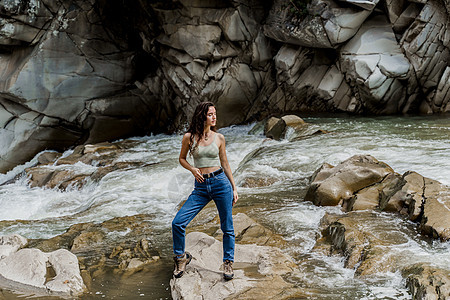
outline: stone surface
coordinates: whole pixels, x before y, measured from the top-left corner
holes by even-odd
[[[299,117],[295,115],[286,115],[280,118],[272,117],[266,120],[264,124],[264,135],[269,138],[277,140],[280,140],[285,138],[291,141],[306,138],[312,136],[312,135],[328,133],[327,131],[319,129],[318,127],[311,124],[307,124],[304,120]]]
[[[322,234],[325,239],[319,240],[315,248],[320,249],[323,243],[330,245],[329,251],[329,255],[336,253],[345,256],[345,265],[347,268],[354,269],[358,276],[363,276],[386,272],[395,272],[399,265],[398,256],[390,252],[388,248],[405,243],[405,237],[388,223],[379,220],[379,216],[375,213],[370,211],[364,211],[362,212],[352,212],[342,216],[337,216],[326,214],[321,221]],[[372,228],[370,224],[377,224],[378,228]]]
[[[85,140],[95,142],[118,138],[137,133],[139,128],[149,128],[143,121],[142,117],[150,114],[147,106],[139,96],[127,91],[127,85],[134,82],[135,70],[133,66],[134,55],[143,50],[131,46],[124,35],[126,30],[116,28],[124,21],[115,20],[116,24],[110,23],[111,16],[106,15],[108,10],[120,9],[116,4],[105,7],[101,1],[74,1],[58,0],[50,5],[44,1],[8,1],[0,4],[3,13],[0,34],[0,43],[5,51],[0,58],[0,66],[3,71],[0,77],[0,117],[2,146],[0,150],[0,171],[4,172],[32,158],[37,153],[48,148],[62,150]],[[90,101],[102,101],[107,102],[106,107],[113,107],[119,114],[100,109],[95,111],[90,110]],[[101,123],[101,118],[109,120],[108,124]]]
[[[450,277],[447,270],[437,267],[439,261],[433,266],[427,263],[418,263],[406,255],[393,252],[392,249],[410,242],[409,238],[396,228],[396,223],[380,217],[377,213],[368,211],[352,212],[344,215],[325,214],[321,221],[322,237],[318,239],[312,252],[319,252],[328,255],[341,254],[344,258],[346,267],[355,270],[355,275],[362,278],[388,272],[400,272],[405,279],[406,285],[413,299],[447,299],[450,294]]]
[[[449,187],[439,182],[422,176],[416,172],[406,171],[402,176],[396,173],[387,165],[370,156],[354,156],[334,167],[328,164],[323,165],[311,176],[311,182],[304,200],[311,201],[317,205],[341,205],[345,211],[360,210],[377,210],[391,212],[397,212],[420,224],[418,229],[424,234],[445,241],[450,240],[450,191]]]
[[[270,298],[276,297],[283,299],[305,296],[304,291],[285,280],[283,276],[296,272],[296,266],[291,258],[276,247],[236,244],[234,265],[235,275],[232,281],[224,281],[220,267],[222,260],[222,244],[212,237],[200,232],[191,232],[186,237],[186,249],[193,255],[193,259],[187,267],[186,272],[180,279],[171,279],[172,299],[248,299],[261,297]]]
[[[415,299],[446,299],[450,298],[450,280],[448,271],[439,268],[424,264],[416,264],[402,271],[402,275],[407,278],[407,286],[414,300]]]
[[[305,112],[346,112],[354,114],[441,113],[450,111],[449,96],[449,1],[314,0],[302,7],[300,1],[278,0],[273,2],[255,1],[183,1],[167,3],[148,1],[127,2],[119,1],[26,0],[1,2],[0,44],[2,48],[0,59],[0,172],[5,172],[29,160],[45,148],[60,151],[85,143],[91,144],[139,135],[182,130],[200,101],[210,100],[218,107],[218,127],[262,120],[273,115],[298,114]]]
[[[60,248],[69,250],[77,256],[80,263],[80,268],[85,274],[83,277],[87,286],[93,285],[91,281],[102,276],[110,271],[118,276],[124,275],[128,276],[150,266],[160,259],[159,254],[153,246],[149,238],[151,231],[149,223],[151,216],[147,215],[134,215],[136,216],[119,217],[111,219],[99,224],[92,223],[82,223],[73,225],[64,233],[55,237],[45,240],[38,240],[30,241],[29,246],[40,249],[43,251],[53,251]]]
[[[337,205],[345,200],[352,198],[355,193],[363,188],[378,182],[381,182],[384,177],[394,172],[389,166],[368,155],[360,155],[354,156],[334,167],[328,165],[324,166],[315,173],[311,179],[311,184],[307,192],[305,200],[310,201],[317,205],[332,206]]]
[[[324,48],[331,48],[336,47],[340,44],[345,42],[352,37],[363,23],[378,2],[378,0],[372,1],[343,1],[357,5],[340,7],[339,4],[332,1],[312,1],[307,9],[304,9],[304,14],[298,11],[299,7],[295,6],[292,2],[281,0],[276,0],[271,9],[264,28],[264,33],[268,36],[278,41],[302,46]]]
[[[112,143],[104,143],[80,145],[74,149],[72,153],[64,157],[59,153],[49,152],[45,152],[37,159],[40,163],[36,166],[25,169],[26,175],[29,181],[31,187],[37,187],[56,188],[62,190],[75,189],[79,189],[91,181],[98,182],[105,176],[110,173],[120,169],[143,167],[148,164],[144,162],[132,161],[120,161],[120,157],[128,147],[132,146],[132,142],[128,140],[124,140]],[[44,158],[44,155],[54,159],[51,164],[49,162],[50,158]]]
[[[20,248],[24,247],[27,243],[27,239],[19,235],[15,234],[15,235],[4,236],[0,236],[0,260],[19,250]]]
[[[423,215],[420,221],[420,229],[425,233],[435,238],[439,238],[444,241],[450,241],[450,189],[437,181],[425,178],[425,190],[424,194],[425,202],[423,206]]]
[[[403,34],[400,42],[401,46],[414,69],[416,76],[413,80],[409,80],[407,84],[411,85],[411,89],[416,88],[412,93],[422,93],[429,96],[427,100],[422,102],[419,110],[424,113],[442,112],[447,110],[446,106],[442,106],[442,102],[448,102],[448,97],[436,96],[436,89],[439,85],[441,78],[447,77],[444,74],[450,58],[449,46],[450,36],[448,35],[449,17],[445,7],[445,1],[427,1],[414,21]],[[416,84],[415,80],[419,81]]]
[[[77,257],[68,250],[61,249],[48,253],[43,252],[37,249],[20,249],[0,259],[0,285],[15,286],[15,288],[24,291],[37,288],[40,293],[44,293],[48,295],[73,296],[77,296],[83,293],[86,288],[80,273]]]
[[[402,97],[406,92],[406,87],[401,83],[409,78],[410,64],[408,60],[404,55],[396,39],[388,20],[383,16],[376,16],[365,22],[358,32],[340,51],[340,60],[343,71],[353,84],[357,86],[364,104],[372,113],[392,113],[398,111],[401,106]],[[390,105],[381,105],[387,101]]]

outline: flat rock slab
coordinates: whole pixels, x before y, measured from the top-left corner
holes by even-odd
[[[297,267],[290,256],[283,253],[279,248],[267,246],[247,245],[236,244],[234,268],[235,276],[232,281],[225,281],[220,267],[222,263],[222,243],[207,234],[199,232],[192,232],[186,236],[186,250],[194,256],[187,268],[184,276],[178,279],[172,279],[170,283],[173,299],[240,299],[244,298],[249,299],[300,297],[305,297],[305,292],[284,280],[285,277],[298,272]]]

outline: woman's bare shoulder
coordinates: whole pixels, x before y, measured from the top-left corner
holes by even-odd
[[[224,142],[225,140],[225,138],[223,134],[216,132],[217,136],[217,138],[218,138],[220,142]]]
[[[185,142],[190,143],[191,137],[192,134],[190,132],[186,132],[183,136],[182,142],[184,143]]]

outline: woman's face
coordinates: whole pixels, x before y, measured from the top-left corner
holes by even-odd
[[[214,106],[210,106],[207,113],[205,124],[207,126],[215,126],[216,124],[216,110]]]

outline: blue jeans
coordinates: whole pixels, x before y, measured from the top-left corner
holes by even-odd
[[[224,172],[213,177],[204,179],[202,183],[195,181],[195,188],[177,214],[172,222],[173,247],[175,255],[183,255],[185,251],[185,229],[192,219],[213,199],[219,212],[221,229],[223,233],[223,261],[227,260],[234,261],[234,256],[235,238],[232,215],[233,190],[231,184]]]

